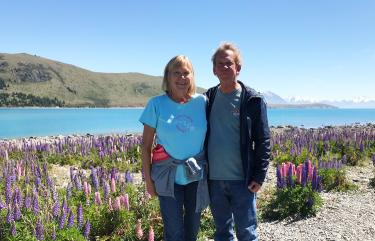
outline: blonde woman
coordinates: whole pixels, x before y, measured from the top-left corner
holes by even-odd
[[[196,93],[196,88],[192,63],[186,56],[179,55],[171,59],[165,67],[162,88],[166,92],[162,95],[151,98],[145,108],[140,118],[140,122],[144,125],[143,135],[142,158],[146,186],[148,193],[159,198],[160,208],[164,225],[164,241],[191,241],[196,240],[200,221],[200,212],[208,203],[207,183],[205,179],[205,162],[204,143],[207,127],[205,110],[206,102],[205,96]]]

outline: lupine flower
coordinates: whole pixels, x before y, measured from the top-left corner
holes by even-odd
[[[120,210],[121,206],[121,198],[120,197],[116,197],[113,205],[113,209],[117,211]]]
[[[59,214],[60,206],[60,202],[57,200],[54,204],[52,208],[52,213],[53,217],[57,218]]]
[[[83,224],[83,213],[82,204],[80,203],[77,209],[77,223],[79,228],[82,228]]]
[[[0,201],[0,213],[1,211],[1,210],[5,208],[6,207],[5,204],[2,203],[1,198]]]
[[[100,192],[95,192],[95,204],[97,205],[101,205],[102,203]]]
[[[74,180],[75,185],[77,189],[77,190],[81,191],[82,190],[82,186],[81,179],[80,181],[79,175],[75,175]]]
[[[17,234],[17,232],[15,223],[13,220],[11,228],[11,234],[14,238]]]
[[[294,187],[293,173],[293,169],[294,165],[292,164],[290,164],[288,170],[288,183],[290,187]]]
[[[26,209],[30,210],[31,209],[31,205],[32,201],[30,196],[28,195],[26,195],[25,200],[25,205]]]
[[[116,192],[116,183],[115,178],[111,178],[111,192],[114,193]]]
[[[139,219],[137,220],[136,229],[136,235],[138,239],[142,239],[143,237],[143,233],[141,220]]]
[[[36,225],[35,231],[35,235],[38,241],[39,240],[44,240],[44,228],[42,223],[40,219],[39,219]]]
[[[34,180],[35,185],[38,190],[41,184],[41,178],[40,177],[36,177]]]
[[[91,226],[89,220],[87,220],[85,224],[84,230],[84,234],[83,232],[85,238],[88,239],[89,239],[90,230]]]
[[[112,199],[110,196],[108,199],[108,209],[111,211],[113,211],[113,204]]]
[[[277,167],[277,188],[284,188],[284,178],[282,176],[281,171],[281,167],[279,164]]]
[[[372,157],[373,166],[375,167],[375,154],[373,154]]]
[[[39,212],[40,211],[39,206],[38,194],[35,191],[33,194],[32,203],[32,208],[35,215],[36,213],[36,216]]]
[[[90,178],[91,178],[92,183],[94,187],[95,192],[97,192],[99,187],[98,180],[97,171],[96,169],[92,167],[91,170]]]
[[[109,186],[107,182],[103,180],[103,187],[104,199],[107,200],[108,200],[109,194]]]
[[[152,226],[150,226],[148,237],[148,241],[154,241],[154,231]]]
[[[20,208],[17,202],[14,204],[14,212],[13,210],[14,214],[14,220],[16,221],[20,220],[22,216]]]
[[[52,195],[51,195],[54,202],[56,202],[58,199],[58,195],[56,191],[56,189],[54,186],[50,188]]]
[[[66,188],[66,196],[68,200],[71,198],[72,194],[72,186],[71,182],[69,182]]]
[[[14,216],[11,205],[9,203],[8,207],[7,218],[7,223],[12,224],[10,223],[14,222]]]
[[[132,183],[133,181],[133,177],[130,171],[128,170],[125,174],[125,182],[128,183]]]
[[[68,218],[68,227],[73,227],[74,223],[74,217],[75,219],[74,214],[72,210],[70,210]]]
[[[129,196],[130,195],[126,194],[124,196],[124,205],[126,210],[129,210],[130,209],[129,200]]]
[[[66,216],[66,211],[65,213],[64,208],[62,208],[61,211],[59,219],[59,228],[60,230],[64,228],[65,224]]]
[[[56,240],[56,231],[55,226],[53,226],[53,230],[51,236],[51,238],[52,240]]]
[[[12,179],[11,175],[7,175],[5,178],[6,181],[5,186],[5,200],[7,205],[11,203],[12,191],[11,184],[12,186]]]
[[[88,193],[88,185],[87,181],[84,181],[83,184],[84,194],[85,192],[86,196],[90,195]]]
[[[312,190],[317,191],[318,189],[318,183],[317,172],[316,168],[314,168],[312,182]]]

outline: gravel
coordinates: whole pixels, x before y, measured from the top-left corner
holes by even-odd
[[[374,168],[371,164],[363,167],[346,167],[347,174],[347,178],[359,187],[357,191],[321,193],[324,202],[323,206],[316,217],[312,217],[300,220],[287,220],[268,222],[260,221],[258,225],[258,231],[259,239],[270,241],[276,240],[280,241],[295,240],[315,240],[348,240],[375,241],[375,190],[368,185],[370,180],[374,176],[373,172]],[[275,167],[270,167],[267,179],[263,188],[263,193],[259,192],[259,197],[262,197],[267,189],[274,187],[275,179]]]

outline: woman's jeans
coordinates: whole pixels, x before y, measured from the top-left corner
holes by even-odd
[[[233,181],[209,180],[209,186],[211,203],[210,205],[216,228],[215,237],[214,236],[215,241],[227,241],[234,240],[233,226],[235,222],[236,234],[238,241],[258,240],[256,230],[257,225],[256,212],[256,194],[249,191],[245,182],[246,181]]]
[[[200,222],[200,213],[195,213],[196,201],[196,195],[198,183],[197,181],[186,185],[182,185],[174,184],[174,194],[175,198],[163,196],[159,196],[160,208],[164,225],[164,241],[195,241],[197,238],[197,234],[199,230]]]

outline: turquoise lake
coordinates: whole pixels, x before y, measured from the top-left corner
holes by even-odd
[[[138,121],[143,109],[141,108],[0,108],[0,139],[18,138],[36,136],[64,135],[75,134],[100,134],[123,133],[130,133],[141,132],[143,127]],[[269,126],[289,125],[308,128],[313,127],[321,127],[329,125],[335,126],[340,125],[375,123],[375,109],[268,109]]]

